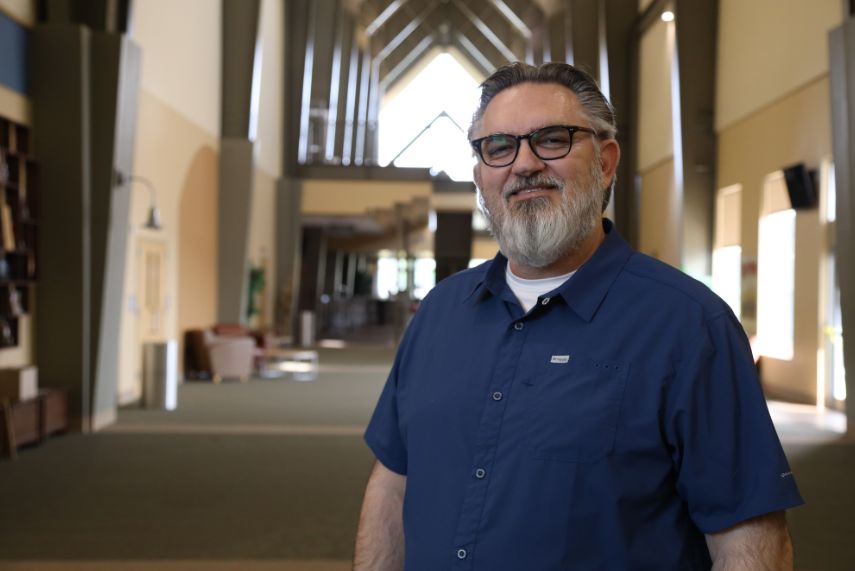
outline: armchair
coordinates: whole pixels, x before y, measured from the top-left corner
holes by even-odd
[[[185,338],[185,369],[187,378],[211,378],[214,383],[219,383],[225,378],[236,378],[243,382],[248,381],[252,372],[256,350],[255,340],[251,336],[245,335],[219,334],[210,329],[187,331]]]

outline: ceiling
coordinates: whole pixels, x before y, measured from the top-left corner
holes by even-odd
[[[454,48],[485,76],[498,66],[508,61],[519,60],[534,62],[552,58],[553,45],[550,26],[562,3],[555,0],[526,1],[511,0],[347,0],[347,6],[355,16],[359,29],[370,46],[374,61],[378,66],[381,85],[388,88],[433,47]]]
[[[288,32],[290,43],[289,101],[290,117],[286,119],[286,144],[297,152],[284,154],[297,160],[287,167],[298,178],[364,179],[377,170],[376,163],[379,107],[385,95],[407,83],[438,50],[450,51],[477,77],[486,78],[495,69],[513,60],[537,64],[547,61],[567,61],[600,77],[604,60],[609,62],[612,101],[622,109],[630,109],[631,57],[638,3],[632,0],[290,0]],[[379,232],[391,235],[385,212],[365,212],[369,220],[338,221],[346,231],[364,235]],[[628,133],[630,112],[619,115],[619,132]],[[619,210],[632,210],[628,193],[621,193]],[[333,218],[306,221],[315,225],[335,226],[337,221]],[[632,179],[626,172],[617,177],[619,186]],[[419,205],[411,206],[425,220]],[[390,203],[389,211],[400,207]]]

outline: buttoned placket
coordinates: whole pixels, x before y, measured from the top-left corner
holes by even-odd
[[[453,569],[458,570],[473,570],[475,549],[481,525],[481,520],[486,499],[502,423],[510,397],[510,388],[515,376],[527,335],[527,329],[530,325],[522,317],[509,322],[506,340],[495,368],[496,374],[490,390],[486,395],[486,406],[484,407],[475,444],[470,474],[455,535],[454,560]]]

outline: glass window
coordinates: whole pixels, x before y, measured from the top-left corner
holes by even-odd
[[[435,172],[444,171],[451,179],[459,181],[472,181],[473,158],[466,133],[478,100],[478,81],[449,53],[445,52],[438,55],[410,82],[385,102],[380,112],[378,120],[378,161],[383,167],[393,161],[395,166],[429,168]]]
[[[740,246],[728,246],[714,249],[712,261],[712,288],[730,306],[737,318],[741,318],[741,264],[742,250]]]
[[[828,164],[827,176],[825,176],[827,193],[826,191],[825,218],[827,222],[834,222],[836,218],[836,184],[834,163]]]
[[[434,286],[436,278],[435,275],[436,263],[433,258],[418,258],[415,260],[414,273],[414,285],[413,298],[422,300]]]
[[[377,289],[376,294],[379,299],[389,299],[398,293],[398,261],[396,257],[388,256],[382,256],[378,258],[377,265],[376,285]]]
[[[793,360],[794,301],[795,224],[796,214],[793,208],[774,212],[761,218],[759,225],[757,320],[758,341],[760,354],[783,360]]]
[[[729,305],[737,317],[741,319],[741,288],[742,280],[741,269],[742,259],[741,236],[741,204],[742,198],[741,185],[736,184],[719,190],[716,200],[716,213],[714,233],[714,246],[712,262],[712,287]]]
[[[826,326],[825,331],[830,359],[831,397],[837,401],[844,401],[846,397],[846,390],[843,342],[842,315],[840,300],[840,290],[837,284],[836,267],[834,256],[830,255],[828,261],[831,278],[831,299],[829,319],[830,323]]]

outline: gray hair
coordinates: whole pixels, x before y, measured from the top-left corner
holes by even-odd
[[[487,106],[497,94],[504,90],[523,83],[552,83],[566,87],[575,94],[597,134],[601,139],[614,139],[617,131],[614,108],[601,91],[595,79],[587,73],[569,64],[551,62],[535,66],[515,61],[498,69],[481,84],[481,93],[478,107],[474,114],[469,133],[470,137],[474,128],[482,118]]]
[[[481,120],[487,107],[494,97],[502,91],[523,83],[536,83],[555,84],[566,87],[576,95],[588,120],[600,139],[616,139],[617,129],[614,108],[602,92],[594,78],[584,71],[568,64],[552,62],[535,66],[519,62],[514,62],[499,68],[481,84],[481,93],[478,107],[474,114],[468,134],[471,140],[475,128]],[[604,200],[603,209],[607,206],[615,181],[613,177]]]

